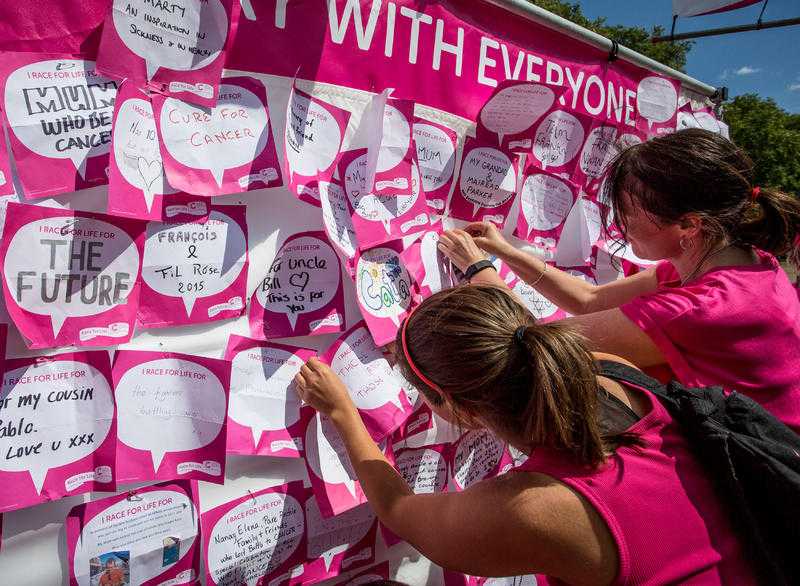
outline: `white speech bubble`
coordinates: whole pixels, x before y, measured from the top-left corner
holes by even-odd
[[[708,112],[701,111],[694,113],[694,117],[700,128],[716,133],[720,133],[720,127],[716,118]]]
[[[403,407],[399,397],[402,390],[402,385],[380,349],[376,347],[368,329],[362,327],[354,330],[343,340],[331,360],[331,367],[340,377],[349,391],[355,405],[358,409],[369,410],[376,409],[390,403],[402,411]]]
[[[689,128],[700,128],[702,127],[695,117],[692,112],[679,111],[677,117],[677,122],[676,126],[678,130]]]
[[[602,126],[593,129],[589,134],[581,152],[580,159],[580,169],[589,177],[595,178],[602,175],[613,158],[615,154],[614,144],[617,132],[615,128],[610,126]]]
[[[117,88],[116,82],[96,74],[94,61],[66,59],[41,61],[20,67],[8,76],[5,86],[5,112],[14,135],[30,150],[44,157],[71,160],[83,179],[88,158],[107,154],[110,149],[113,111]]]
[[[187,494],[170,490],[155,490],[136,493],[135,499],[123,499],[109,506],[90,519],[82,526],[74,554],[73,571],[79,586],[96,586],[95,577],[89,574],[92,559],[112,551],[129,551],[130,575],[135,577],[137,583],[144,583],[157,577],[185,557],[194,545],[198,532],[199,513]],[[164,551],[165,539],[173,538],[178,546],[178,557],[165,566]]]
[[[324,224],[329,237],[349,259],[355,256],[357,244],[357,238],[348,206],[346,193],[342,187],[334,183],[320,181],[318,184]]]
[[[82,362],[66,360],[53,360],[40,362],[5,373],[1,395],[6,403],[0,411],[0,419],[3,424],[3,446],[4,458],[0,463],[0,470],[6,472],[28,471],[38,494],[40,494],[48,471],[77,461],[87,456],[100,447],[108,434],[113,421],[114,403],[110,386],[106,377],[94,367]],[[77,445],[69,446],[74,437],[82,441]],[[91,433],[91,441],[83,441]]]
[[[459,442],[454,459],[454,480],[460,488],[464,489],[485,478],[499,464],[504,448],[503,443],[488,430],[473,430],[464,435]]]
[[[386,104],[383,113],[382,136],[377,161],[376,172],[385,172],[397,166],[405,157],[411,142],[411,127],[404,114],[390,104]]]
[[[232,420],[252,430],[254,443],[257,446],[263,432],[286,429],[299,421],[301,402],[294,389],[294,377],[305,363],[299,357],[282,349],[266,347],[256,347],[240,351],[232,361],[229,415]]]
[[[287,108],[287,123],[285,129],[286,154],[291,172],[310,177],[331,167],[339,152],[342,139],[342,133],[339,123],[332,113],[319,102],[293,90]]]
[[[584,132],[582,124],[574,115],[562,110],[557,110],[547,115],[542,121],[537,129],[533,144],[533,155],[539,161],[544,169],[550,166],[559,167],[571,161],[577,154],[583,144],[584,138]]]
[[[371,508],[368,504],[364,504],[329,518],[324,518],[320,512],[316,498],[309,498],[306,502],[307,544],[307,558],[312,559],[322,558],[326,571],[330,571],[335,556],[343,553],[366,536],[375,522],[375,515]]]
[[[502,152],[496,149],[488,147],[480,147],[469,151],[466,155],[462,167],[459,182],[461,193],[466,200],[474,204],[473,213],[475,215],[480,208],[498,208],[507,202],[515,195],[516,185],[516,172],[512,161]]]
[[[408,212],[416,202],[420,195],[420,174],[416,163],[412,163],[411,193],[405,194],[377,195],[369,192],[366,187],[367,177],[367,153],[350,162],[345,174],[345,188],[351,204],[357,215],[368,221],[381,222],[388,235],[391,231],[390,222]]]
[[[248,89],[237,85],[221,83],[217,105],[210,109],[194,105],[172,98],[166,99],[161,110],[160,125],[164,146],[173,158],[185,166],[194,169],[205,169],[211,172],[217,184],[221,186],[225,170],[242,166],[254,161],[264,150],[269,141],[267,110],[259,97]]]
[[[675,113],[678,105],[678,95],[674,85],[664,78],[655,76],[649,76],[644,78],[639,82],[637,90],[637,108],[640,115],[649,121],[647,126],[651,127],[653,123],[661,123],[669,121]]]
[[[142,278],[149,287],[163,295],[182,299],[187,316],[191,316],[196,299],[214,296],[226,290],[239,276],[244,266],[247,248],[245,235],[239,224],[226,214],[213,210],[205,223],[170,224],[155,222],[148,223],[142,272]]]
[[[553,315],[558,311],[558,307],[536,290],[536,289],[519,279],[514,285],[513,290],[522,300],[524,304],[534,316],[537,319],[544,319]]]
[[[340,484],[344,485],[353,499],[357,498],[355,483],[357,478],[343,441],[335,426],[328,417],[318,413],[310,422],[306,431],[305,441],[306,459],[309,466],[317,477],[327,484]]]
[[[413,130],[417,153],[417,161],[421,170],[421,178],[423,190],[427,193],[433,192],[445,185],[452,177],[454,172],[456,147],[451,138],[445,131],[435,126],[421,122],[417,122],[413,125]]]
[[[410,450],[402,452],[397,458],[395,466],[415,494],[428,494],[444,491],[447,483],[447,468],[446,463],[440,452],[430,449]]]
[[[297,549],[305,532],[305,525],[302,505],[292,495],[274,492],[255,495],[243,501],[222,516],[211,529],[208,541],[207,562],[208,572],[216,585],[240,585],[255,586],[263,576],[267,575],[291,557]]]
[[[119,108],[113,130],[113,138],[114,158],[117,166],[126,181],[143,192],[148,212],[151,210],[155,195],[171,194],[177,192],[169,184],[164,174],[154,116],[151,103],[146,100],[136,98],[125,101]]]
[[[117,306],[126,304],[139,272],[139,254],[136,246],[126,232],[112,224],[97,219],[80,217],[56,217],[30,222],[19,229],[10,242],[4,264],[4,278],[14,300],[20,308],[35,314],[50,316],[54,337],[57,337],[66,319],[100,314]]]
[[[543,174],[536,174],[527,177],[522,186],[521,193],[521,208],[528,225],[528,237],[532,230],[551,230],[563,223],[573,205],[573,195],[571,190],[565,182],[559,178]]]
[[[481,586],[537,586],[538,582],[535,575],[526,575],[524,576],[505,577],[497,578],[486,578],[481,584]]]
[[[228,16],[220,0],[184,0],[180,3],[168,1],[140,0],[114,0],[112,11],[114,27],[123,44],[146,62],[147,80],[151,79],[160,67],[181,71],[187,71],[200,69],[213,62],[221,52],[228,34]]]
[[[435,232],[427,232],[421,237],[420,254],[425,274],[421,286],[427,286],[433,294],[444,289],[451,287],[453,283],[451,275],[450,260],[438,249],[439,238],[439,234]]]
[[[411,300],[411,279],[397,252],[389,248],[380,247],[364,251],[359,259],[356,268],[356,292],[361,307],[370,314],[378,318],[390,319],[395,325],[399,325],[399,317],[410,308]]]
[[[118,419],[118,436],[120,441],[133,448],[151,452],[154,469],[156,473],[166,452],[178,452],[201,448],[209,444],[218,436],[224,422],[226,413],[226,399],[223,385],[214,373],[198,363],[177,358],[166,358],[153,360],[137,365],[126,372],[116,384],[116,399],[120,415]]]
[[[519,133],[531,127],[552,105],[555,99],[555,94],[551,89],[543,85],[528,83],[519,83],[505,88],[494,95],[483,107],[480,114],[480,120],[483,126],[492,132],[498,134],[501,145],[505,135]]]
[[[294,239],[283,246],[270,267],[268,275],[257,289],[256,295],[259,302],[266,310],[286,315],[293,329],[300,314],[316,311],[330,303],[336,295],[341,282],[341,273],[337,256],[330,244],[312,236],[304,236]]]

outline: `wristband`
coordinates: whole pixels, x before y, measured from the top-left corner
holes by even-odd
[[[485,269],[490,268],[496,270],[494,266],[491,261],[487,260],[481,260],[469,266],[464,272],[465,278],[469,281],[478,273]]]

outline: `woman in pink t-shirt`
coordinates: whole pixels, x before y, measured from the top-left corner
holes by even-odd
[[[490,223],[477,223],[443,234],[440,247],[463,272],[484,258],[484,250],[502,259],[520,277],[548,299],[576,317],[569,319],[591,342],[593,349],[624,357],[641,368],[657,370],[667,364],[676,379],[687,385],[718,385],[750,395],[796,431],[800,431],[800,299],[774,256],[793,252],[800,227],[800,200],[787,194],[753,185],[753,162],[733,143],[708,131],[690,128],[625,149],[610,166],[603,196],[637,257],[661,261],[655,268],[597,287],[544,263],[540,258],[516,249]],[[494,270],[483,270],[473,275],[472,282],[502,285]]]

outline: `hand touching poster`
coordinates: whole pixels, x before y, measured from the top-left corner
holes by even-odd
[[[115,354],[113,369],[116,402],[119,409],[118,442],[117,449],[119,482],[129,482],[160,479],[199,479],[220,484],[224,483],[226,426],[230,372],[230,363],[226,361],[177,353],[122,350]]]
[[[433,230],[425,233],[421,237],[403,250],[400,254],[401,262],[407,269],[413,280],[418,284],[420,293],[423,297],[427,297],[435,293],[453,286],[457,283],[450,261],[438,248],[440,230]]]
[[[44,348],[64,345],[103,346],[127,342],[131,338],[139,297],[139,282],[144,234],[144,223],[106,215],[10,203],[0,250],[3,266],[3,289],[9,314],[30,348]]]
[[[183,0],[179,2],[144,0],[114,0],[106,18],[98,52],[98,69],[107,75],[121,79],[129,79],[139,87],[148,85],[161,93],[207,107],[215,106],[226,54],[234,40],[241,5],[235,0]]]
[[[245,206],[214,206],[206,222],[149,222],[147,227],[142,274],[142,290],[137,321],[145,327],[155,327],[190,324],[237,317],[245,311],[248,257],[246,214]]]
[[[153,104],[159,136],[163,146],[162,155],[166,175],[170,185],[188,193],[206,196],[223,195],[282,185],[281,177],[268,109],[266,89],[262,82],[253,77],[226,77],[220,86],[219,101],[210,109],[192,105],[177,99],[154,95]]]
[[[323,232],[304,232],[292,235],[283,244],[270,266],[267,274],[258,286],[251,300],[249,318],[252,337],[260,339],[322,334],[343,331],[345,323],[341,262]]]
[[[42,357],[6,360],[0,403],[0,512],[17,509],[75,494],[98,490],[111,491],[116,490],[115,449],[117,434],[109,357],[107,351],[91,351]]]
[[[287,457],[299,457],[303,450],[303,433],[313,411],[308,407],[302,407],[294,386],[294,378],[302,366],[316,352],[309,349],[253,340],[231,334],[225,356],[231,363],[230,407],[228,411],[227,452],[235,454]]]
[[[0,69],[0,81],[3,85],[3,112],[16,165],[23,191],[28,198],[41,198],[105,184],[111,138],[112,120],[117,83],[98,74],[94,62],[72,56],[26,53],[4,53]]]
[[[199,578],[200,563],[199,523],[199,508],[196,482],[177,481],[148,486],[74,507],[66,519],[67,547],[70,586],[92,586],[114,584],[113,577],[122,576],[128,579],[115,584],[192,584]]]

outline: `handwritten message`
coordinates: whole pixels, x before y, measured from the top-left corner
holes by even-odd
[[[501,227],[505,224],[507,213],[513,202],[517,183],[516,164],[508,154],[493,147],[483,145],[475,141],[469,141],[465,147],[459,181],[459,188],[452,200],[450,210],[452,216],[459,219],[491,221]]]
[[[575,165],[575,158],[583,145],[586,134],[590,125],[590,119],[558,109],[551,112],[544,118],[537,128],[533,143],[533,156],[539,161],[542,169],[547,169],[553,172],[563,172],[571,174]]]
[[[443,213],[450,190],[455,171],[456,153],[458,138],[456,132],[445,126],[417,118],[413,127],[413,134],[422,185],[429,207],[439,214]]]
[[[349,209],[346,193],[338,181],[319,181],[318,186],[324,226],[329,239],[333,243],[346,259],[351,259],[355,256],[358,245],[357,237]]]
[[[459,441],[454,452],[453,463],[453,479],[457,489],[462,490],[488,477],[499,468],[504,450],[504,444],[488,430],[473,430],[466,433]]]
[[[544,85],[533,83],[522,83],[510,80],[499,85],[496,91],[479,112],[479,132],[485,130],[498,136],[500,145],[503,146],[504,138],[508,135],[516,135],[531,128],[539,118],[552,106],[556,96],[553,89]]]

